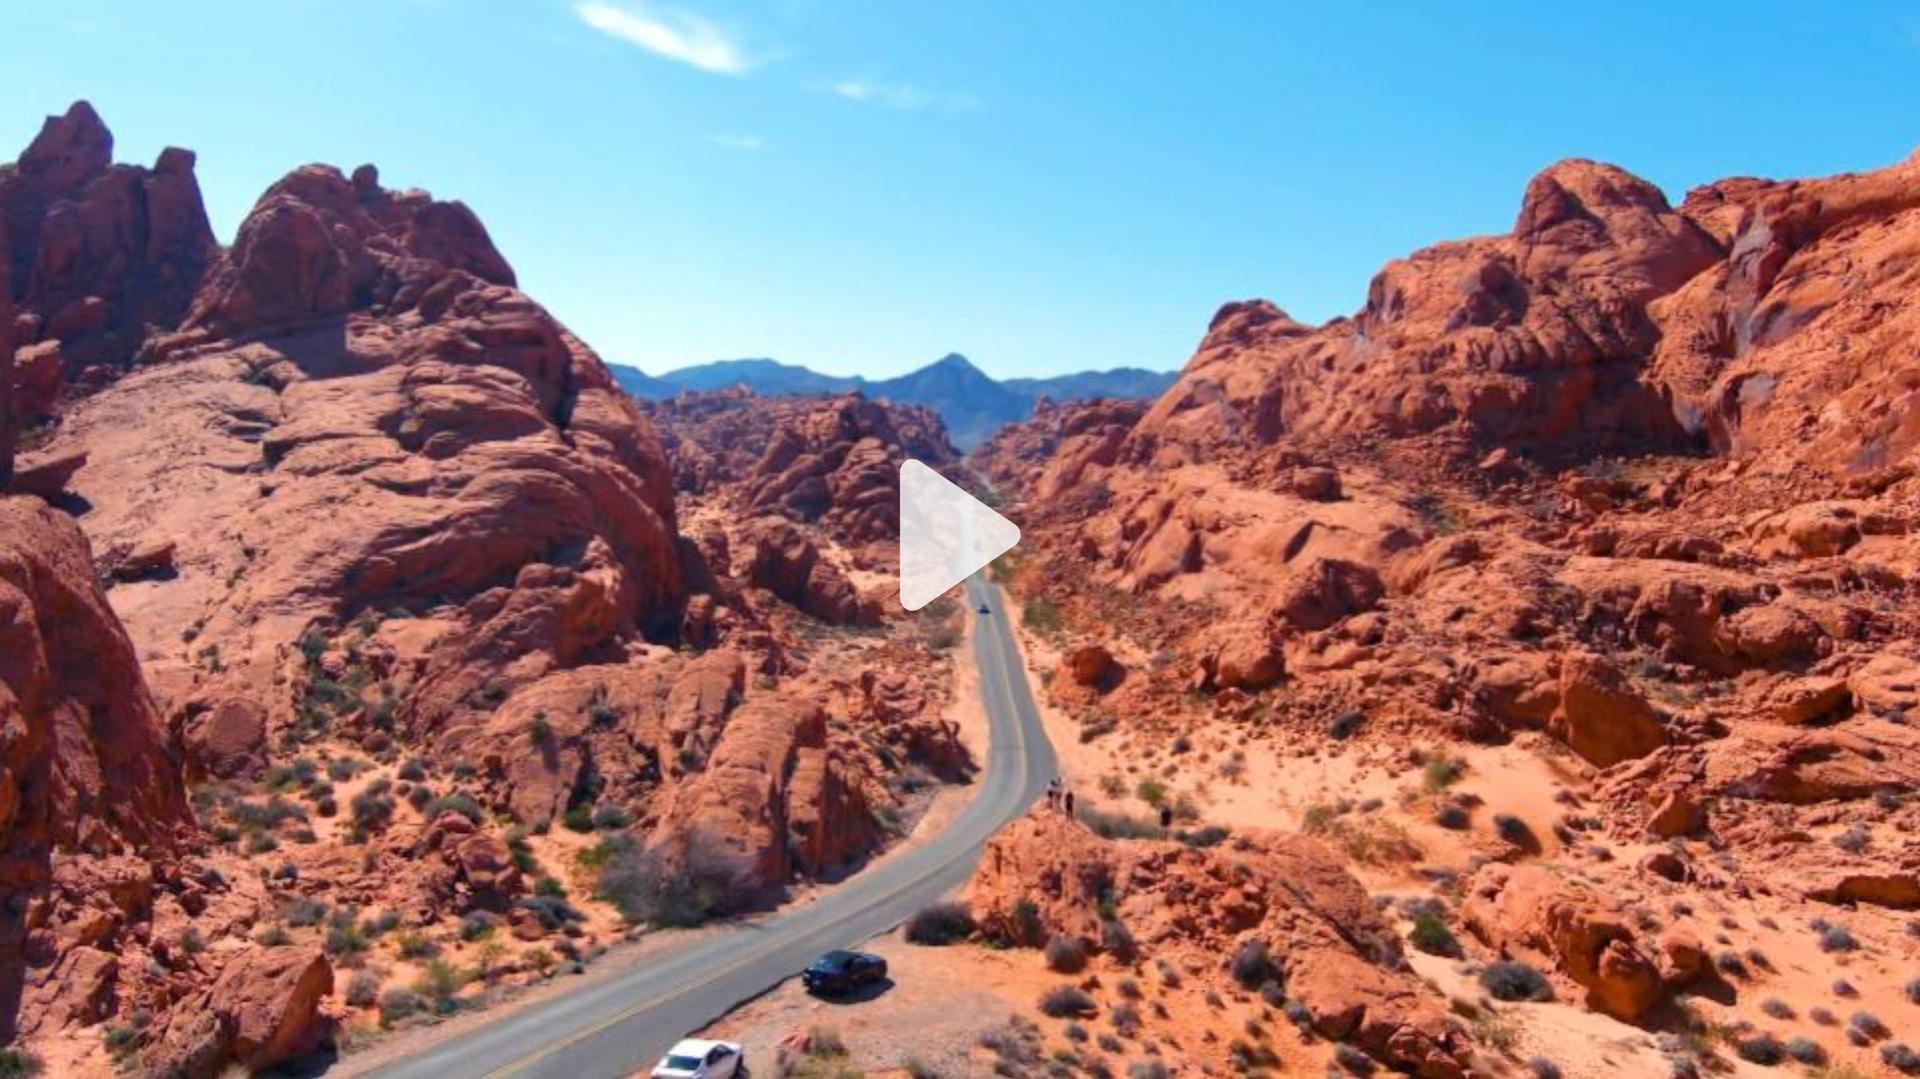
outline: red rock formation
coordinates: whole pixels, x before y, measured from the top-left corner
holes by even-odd
[[[1222,444],[1339,443],[1363,434],[1401,436],[1454,432],[1471,446],[1553,449],[1680,445],[1684,434],[1640,371],[1658,336],[1645,305],[1678,287],[1722,255],[1714,238],[1668,205],[1658,189],[1609,165],[1567,160],[1533,178],[1511,234],[1433,246],[1385,267],[1370,285],[1367,305],[1358,315],[1309,330],[1266,303],[1223,307],[1181,379],[1135,429],[1133,458],[1142,461],[1159,445],[1201,453]]]
[[[77,404],[62,418],[57,445],[90,451],[72,485],[96,507],[87,522],[96,542],[118,562],[143,549],[172,544],[173,573],[142,582],[126,614],[162,692],[174,707],[218,693],[270,703],[274,729],[290,723],[299,701],[286,699],[280,658],[311,621],[451,603],[446,637],[402,712],[406,722],[437,729],[467,713],[466,694],[495,682],[511,687],[647,636],[672,637],[684,599],[670,479],[653,433],[592,352],[512,286],[512,274],[468,209],[415,192],[387,192],[368,168],[350,178],[326,166],[305,166],[274,185],[244,222],[234,248],[217,256],[180,329],[146,342],[147,367]],[[189,489],[192,498],[153,499],[136,492]],[[197,626],[199,644],[181,649],[182,625]],[[195,657],[217,644],[218,671]]]
[[[94,1020],[116,974],[107,955],[75,950],[78,944],[110,944],[121,927],[146,915],[156,867],[171,858],[191,820],[178,774],[132,647],[97,587],[88,545],[72,522],[33,498],[0,497],[0,885],[15,906],[0,928],[0,1034],[11,1034],[17,1021],[28,1028]],[[131,886],[118,889],[88,886],[136,868]],[[87,911],[103,892],[115,897],[105,923]]]
[[[254,1073],[319,1047],[326,1030],[318,1006],[333,988],[333,973],[327,958],[318,948],[286,946],[245,951],[227,965],[209,988],[174,1009],[154,1045],[143,1054],[145,1063],[159,1073],[206,1078],[222,1074],[231,1066]]]
[[[1123,925],[1141,955],[1171,960],[1184,955],[1202,956],[1216,984],[1230,984],[1225,960],[1250,941],[1264,944],[1289,995],[1309,1008],[1315,1028],[1328,1038],[1350,1041],[1391,1066],[1436,1079],[1466,1075],[1467,1045],[1464,1032],[1419,992],[1417,983],[1399,968],[1397,942],[1380,921],[1364,890],[1325,848],[1296,836],[1261,837],[1236,854],[1196,849],[1169,841],[1106,841],[1057,813],[1036,811],[1008,825],[988,843],[965,897],[983,931],[1002,940],[1024,943],[1016,906],[1030,903],[1044,932],[1095,942],[1114,939],[1102,923],[1107,917]]]
[[[149,326],[171,327],[179,322],[216,247],[193,172],[194,154],[173,147],[163,151],[151,169],[112,163],[113,138],[89,104],[78,101],[63,116],[51,117],[14,166],[0,166],[0,230],[17,308],[15,348],[55,342],[67,379],[94,364],[123,365],[132,358]]]
[[[750,700],[734,714],[696,776],[675,790],[652,833],[651,845],[668,850],[684,850],[691,840],[707,843],[733,866],[731,894],[741,901],[760,900],[783,886],[795,872],[816,876],[874,848],[879,830],[860,790],[850,783],[828,740],[826,713],[816,705],[778,697]]]
[[[958,462],[939,416],[926,407],[869,401],[858,393],[823,397],[759,397],[743,390],[689,393],[643,406],[664,435],[678,488],[691,494],[717,493],[741,518],[774,513],[801,524],[815,524],[839,542],[855,545],[892,537],[897,533],[898,468],[909,456],[938,468]]]
[[[1462,916],[1469,929],[1504,956],[1539,959],[1584,989],[1589,1007],[1629,1022],[1641,1018],[1665,997],[1665,987],[1652,950],[1639,941],[1625,916],[1594,895],[1559,879],[1542,867],[1495,864],[1482,868],[1468,884]]]

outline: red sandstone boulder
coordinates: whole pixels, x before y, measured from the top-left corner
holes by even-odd
[[[1639,1019],[1665,996],[1658,966],[1638,941],[1625,916],[1595,897],[1538,866],[1494,864],[1482,868],[1469,882],[1462,917],[1469,930],[1503,955],[1541,958],[1586,990],[1587,1005],[1626,1022]]]
[[[324,954],[316,947],[287,946],[246,950],[228,963],[208,990],[176,1006],[154,1044],[142,1057],[155,1070],[199,1079],[218,1075],[231,1065],[257,1072],[319,1047],[327,1035],[326,1023],[318,1008],[333,988],[332,969]]]
[[[1564,657],[1561,667],[1560,704],[1547,729],[1588,761],[1602,768],[1644,756],[1668,742],[1668,736],[1652,706],[1631,690],[1623,674],[1599,655],[1578,653]]]

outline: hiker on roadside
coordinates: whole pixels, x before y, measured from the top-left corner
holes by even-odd
[[[1163,805],[1159,811],[1159,821],[1161,830],[1163,834],[1169,832],[1173,821],[1173,810],[1171,806]]]
[[[1049,781],[1046,790],[1047,805],[1051,809],[1057,807],[1060,791],[1060,781],[1057,776]]]
[[[1063,794],[1064,813],[1071,819],[1074,814],[1074,795],[1071,789],[1067,789]]]

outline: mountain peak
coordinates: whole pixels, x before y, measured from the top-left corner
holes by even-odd
[[[971,372],[985,376],[983,372],[966,357],[958,353],[949,353],[928,365],[927,369],[934,369]]]

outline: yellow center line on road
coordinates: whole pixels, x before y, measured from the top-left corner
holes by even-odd
[[[560,1041],[550,1043],[510,1063],[488,1072],[485,1079],[504,1079],[625,1021],[740,970],[762,959],[762,951],[756,951],[699,978],[647,999]],[[1009,711],[1015,743],[1019,749],[1016,765],[1021,774],[1016,792],[1025,790],[1027,762],[1025,730],[1011,692],[1005,660],[999,649],[989,648],[1001,676],[1001,690]],[[820,925],[813,932],[830,930],[894,899],[918,886],[925,877],[944,870],[964,858],[968,852],[963,851],[941,862],[926,874],[903,883],[874,900]]]

